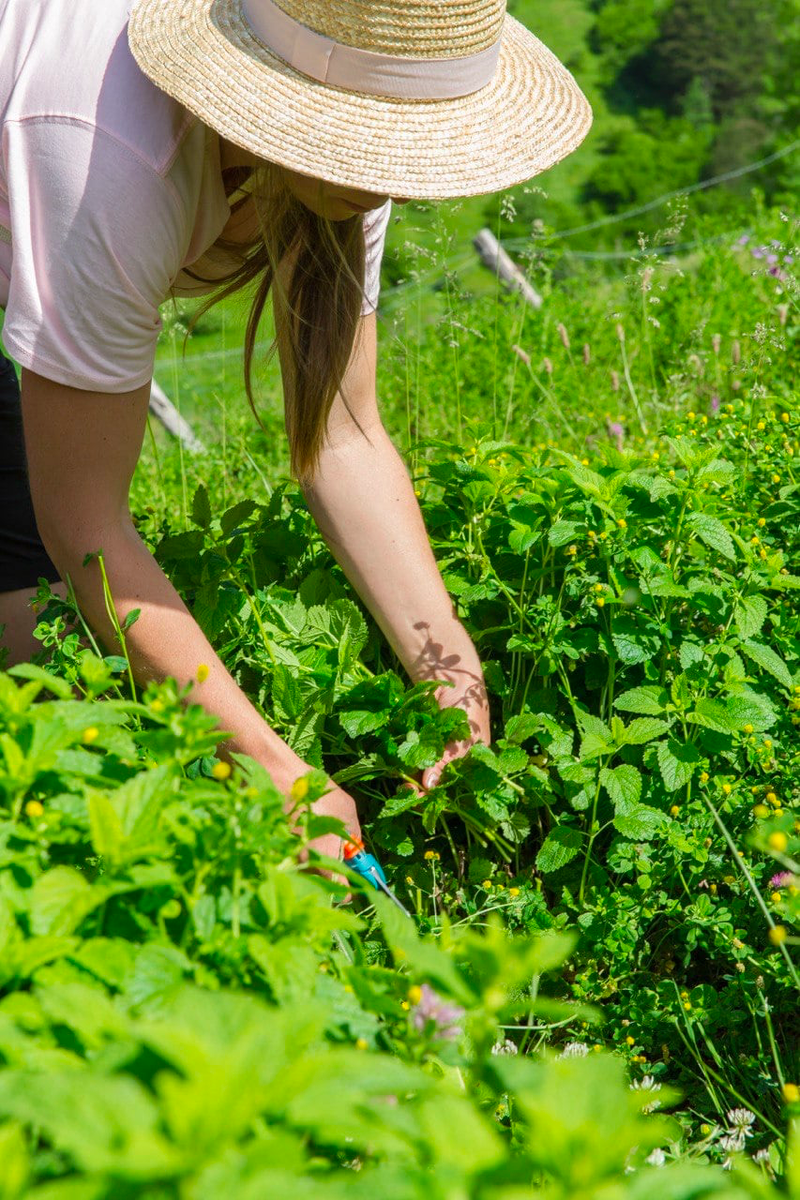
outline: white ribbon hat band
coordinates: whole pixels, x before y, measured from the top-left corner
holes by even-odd
[[[339,43],[306,27],[287,14],[271,0],[241,0],[243,14],[252,31],[264,45],[296,70],[323,83],[353,91],[400,99],[427,100],[454,99],[474,93],[489,83],[494,76],[499,58],[501,41],[474,55],[458,58],[427,60],[381,54]]]

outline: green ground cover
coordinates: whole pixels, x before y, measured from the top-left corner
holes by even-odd
[[[353,905],[338,907],[336,885],[298,869],[298,852],[323,826],[303,812],[322,784],[314,771],[295,797],[305,836],[290,837],[272,781],[246,758],[229,771],[213,754],[218,738],[201,709],[183,707],[172,683],[131,694],[124,657],[80,648],[71,606],[43,597],[41,663],[0,675],[0,1196],[5,1200],[209,1200],[290,1194],[321,1200],[377,1195],[393,1200],[503,1200],[800,1196],[798,965],[800,938],[800,653],[797,353],[796,220],[755,200],[745,219],[725,236],[706,218],[670,214],[660,237],[700,242],[691,252],[596,263],[555,254],[546,229],[520,261],[544,299],[540,311],[502,293],[486,271],[442,272],[452,252],[444,205],[435,216],[442,245],[425,269],[439,278],[386,294],[381,309],[378,389],[385,422],[408,462],[444,581],[485,662],[494,740],[445,770],[440,784],[420,803],[403,786],[416,770],[436,762],[455,720],[404,673],[318,533],[298,488],[287,477],[277,363],[264,380],[263,432],[244,405],[235,347],[242,314],[233,305],[209,314],[181,360],[174,318],[167,318],[156,374],[207,442],[208,455],[183,454],[154,427],[137,472],[132,503],[140,531],[238,681],[284,737],[358,799],[365,834],[413,921],[355,883]],[[407,206],[408,239],[419,214]]]

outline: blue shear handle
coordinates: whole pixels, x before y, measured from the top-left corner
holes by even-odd
[[[387,882],[382,868],[374,856],[364,851],[359,851],[348,860],[347,864],[364,878],[369,881],[375,890],[379,890],[379,885],[375,878],[376,874],[385,886]]]

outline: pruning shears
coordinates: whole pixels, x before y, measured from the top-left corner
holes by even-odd
[[[411,915],[388,886],[384,872],[376,858],[366,851],[362,842],[355,840],[345,842],[344,853],[343,857],[346,864],[365,879],[369,881],[376,890],[381,890],[409,919]]]

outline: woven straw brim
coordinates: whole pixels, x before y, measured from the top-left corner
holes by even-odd
[[[498,66],[493,81],[477,92],[459,99],[415,102],[367,95],[322,84],[292,69],[255,38],[241,13],[239,0],[229,3],[211,0],[135,0],[129,24],[129,45],[141,69],[162,89],[235,145],[294,170],[338,185],[392,196],[436,200],[493,193],[527,181],[562,160],[582,142],[592,123],[592,109],[570,72],[537,37],[506,13]]]

